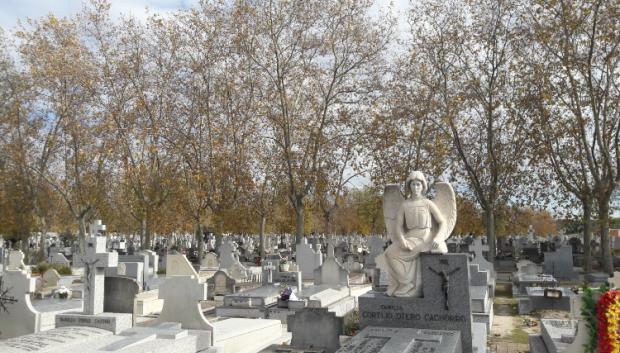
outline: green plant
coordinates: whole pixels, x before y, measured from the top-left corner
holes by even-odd
[[[586,286],[584,288],[582,301],[581,314],[583,319],[585,320],[589,338],[584,347],[586,353],[595,353],[597,345],[597,329],[596,306],[596,302],[594,298],[592,289]]]
[[[70,275],[72,274],[72,270],[71,267],[62,265],[60,264],[53,264],[51,267],[57,270],[60,275]]]
[[[343,321],[344,319],[344,334],[348,336],[352,336],[356,334],[359,330],[360,329],[359,322],[360,318],[358,310],[354,310],[345,315]]]
[[[37,273],[41,274],[45,273],[48,269],[52,268],[56,270],[60,275],[71,275],[72,271],[70,267],[60,264],[50,264],[46,262],[40,262],[40,263],[33,267],[32,270],[33,273]]]
[[[49,263],[45,262],[40,262],[40,263],[33,267],[32,270],[33,273],[38,273],[42,274],[49,269],[50,266]]]
[[[597,289],[593,289],[584,284],[581,311],[582,318],[585,320],[588,333],[588,340],[584,346],[585,350],[585,353],[596,353],[598,344],[598,320],[596,314],[596,305],[601,293],[606,293],[609,289],[607,284],[603,284]]]
[[[287,264],[288,263],[287,259],[281,259],[279,263],[281,265]]]

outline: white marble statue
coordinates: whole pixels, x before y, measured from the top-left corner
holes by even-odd
[[[405,188],[410,194],[408,198],[404,197],[398,184],[388,184],[384,190],[384,215],[387,231],[392,243],[385,251],[383,255],[377,258],[377,263],[388,272],[389,276],[387,292],[388,296],[411,297],[421,295],[421,279],[419,265],[419,254],[423,252],[447,253],[446,239],[450,236],[456,222],[456,202],[454,192],[450,184],[443,182],[435,182],[436,197],[432,201],[425,197],[428,187],[424,174],[419,171],[413,171],[406,180]]]

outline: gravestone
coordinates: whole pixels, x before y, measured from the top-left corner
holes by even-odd
[[[174,276],[168,277],[160,284],[158,298],[164,300],[164,304],[160,315],[156,322],[162,323],[169,322],[180,322],[183,329],[204,330],[211,332],[211,340],[213,343],[213,325],[207,320],[202,311],[200,301],[207,300],[207,284],[199,282],[198,277],[192,276]]]
[[[141,289],[143,288],[144,282],[144,264],[141,262],[122,262],[118,264],[118,268],[117,275],[130,277],[136,280]]]
[[[104,312],[125,313],[133,314],[134,304],[134,300],[136,296],[140,291],[140,286],[135,278],[119,276],[106,276],[104,283]]]
[[[337,316],[332,312],[328,312],[328,308],[305,308],[296,311],[294,315],[288,315],[287,330],[292,333],[291,347],[303,349],[321,349],[328,353],[334,353],[340,346],[340,341],[339,337],[343,332],[343,318]]]
[[[615,273],[614,271],[614,276],[609,278],[608,281],[608,283],[611,289],[620,289],[620,272],[616,271]]]
[[[222,295],[231,294],[236,292],[236,279],[232,278],[224,271],[217,271],[207,280],[208,290],[208,299],[211,300],[217,295]]]
[[[213,252],[208,252],[204,257],[202,260],[201,266],[202,266],[208,269],[219,269],[219,262],[217,256],[217,254]]]
[[[152,270],[152,274],[156,277],[159,267],[159,256],[155,251],[149,250],[143,250],[142,253],[147,255],[148,256],[149,266]],[[145,267],[145,271],[147,270]]]
[[[133,255],[119,255],[119,267],[121,263],[141,263],[141,269],[137,270],[136,265],[131,265],[125,270],[130,272],[123,275],[134,276],[139,283],[143,283],[147,282],[150,276],[149,268],[151,267],[150,259],[152,258],[146,253],[138,253]]]
[[[105,280],[105,268],[118,266],[118,254],[115,252],[106,252],[106,237],[102,236],[95,236],[87,238],[86,247],[86,252],[82,259],[84,270],[83,280],[84,286],[83,291],[84,309],[82,313],[72,312],[63,313],[56,316],[56,327],[73,326],[85,326],[96,327],[112,331],[117,334],[123,330],[132,326],[132,315],[123,313],[114,313],[104,312]],[[105,226],[96,223],[90,227],[92,232]]]
[[[44,273],[42,277],[43,281],[43,286],[46,287],[57,287],[58,285],[58,281],[59,281],[61,277],[59,273],[55,270],[55,269],[51,268]]]
[[[548,252],[544,253],[543,272],[552,275],[556,278],[566,280],[575,280],[579,275],[574,271],[573,264],[573,254],[570,246],[562,246],[554,252]]]
[[[470,292],[472,313],[473,321],[486,324],[487,332],[490,332],[492,325],[494,316],[493,307],[493,302],[491,294],[492,287],[490,284],[490,276],[488,271],[480,271],[478,265],[470,263]]]
[[[35,293],[36,297],[41,298],[48,296],[53,294],[54,290],[59,288],[58,282],[61,278],[56,269],[50,268],[39,278],[36,279]]]
[[[223,242],[219,249],[220,268],[228,269],[234,264],[235,260],[235,249],[232,241],[230,240]]]
[[[422,297],[390,297],[383,293],[373,292],[366,293],[358,298],[360,315],[360,328],[372,326],[423,329],[460,331],[463,353],[473,353],[472,322],[472,315],[469,288],[470,280],[468,258],[467,254],[448,254],[444,255],[421,253],[419,265],[421,269]],[[450,272],[449,276],[440,275]]]
[[[336,352],[339,353],[398,353],[402,352],[413,353],[461,353],[461,337],[459,331],[436,330],[390,327],[382,327],[368,326],[362,330]]]
[[[360,263],[355,261],[353,256],[347,256],[345,263],[342,265],[349,273],[356,272],[362,272],[364,266]]]
[[[236,259],[233,263],[228,269],[228,274],[235,279],[240,281],[244,281],[248,280],[248,272],[247,268],[240,263],[238,259]]]
[[[321,266],[323,262],[321,251],[315,251],[312,246],[307,243],[307,239],[305,237],[301,243],[297,244],[296,249],[296,261],[301,272],[304,280],[309,280],[314,278],[314,272],[317,268]]]
[[[198,274],[189,261],[184,255],[180,254],[168,254],[166,257],[166,276],[194,276],[198,279]]]
[[[20,250],[12,250],[9,252],[7,270],[13,270],[26,269],[26,266],[23,261],[25,256],[24,257],[24,253]]]
[[[348,242],[343,241],[334,246],[334,253],[336,258],[340,261],[342,261],[347,253],[348,253],[348,249],[349,247],[347,243]]]
[[[561,287],[553,288],[529,287],[526,289],[528,297],[526,298],[520,298],[518,302],[518,311],[520,315],[532,313],[532,311],[541,310],[570,311],[571,307],[571,299],[574,294],[570,289]]]
[[[347,286],[349,285],[349,278],[348,273],[336,259],[333,246],[330,242],[327,249],[327,255],[324,263],[318,268],[314,270],[314,285],[320,285]]]
[[[51,254],[49,261],[50,264],[58,264],[64,266],[70,267],[70,261],[62,254],[57,252]]]
[[[480,271],[488,271],[492,279],[496,278],[495,277],[495,272],[493,263],[486,260],[484,253],[485,249],[488,253],[488,245],[483,245],[481,239],[475,238],[473,242],[469,247],[470,251],[474,253],[474,258],[470,263],[478,264]]]
[[[381,237],[374,235],[368,240],[368,245],[370,249],[369,253],[365,256],[364,261],[366,266],[373,266],[376,264],[375,261],[376,256],[382,254],[384,250],[385,243]]]
[[[40,313],[35,310],[30,301],[30,293],[34,292],[35,288],[35,280],[24,270],[5,270],[0,280],[0,339],[5,339],[19,336],[40,331],[41,326]]]

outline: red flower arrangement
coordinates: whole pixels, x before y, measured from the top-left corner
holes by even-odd
[[[598,353],[620,353],[620,290],[610,290],[601,296],[596,306],[596,313],[598,321]]]

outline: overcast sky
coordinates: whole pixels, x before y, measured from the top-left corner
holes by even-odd
[[[12,30],[17,25],[18,19],[23,21],[29,18],[39,18],[51,13],[59,17],[70,15],[79,12],[84,3],[84,0],[0,0],[0,26],[6,31]],[[146,8],[151,13],[164,13],[180,9],[190,8],[198,5],[199,0],[112,0],[112,13],[116,16],[123,14],[131,14],[138,18],[146,18],[148,14]],[[401,20],[399,25],[404,26],[404,11],[408,6],[410,0],[393,0],[394,6]],[[386,7],[390,4],[390,0],[375,0],[377,7]]]

